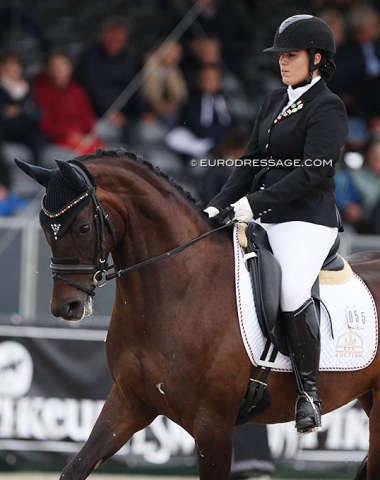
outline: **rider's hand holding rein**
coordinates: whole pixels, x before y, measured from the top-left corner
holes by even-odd
[[[244,197],[239,200],[231,205],[234,211],[234,220],[237,220],[239,222],[247,222],[253,220],[253,213],[251,208],[247,197]],[[220,212],[216,207],[210,206],[203,210],[210,217],[208,218],[213,218],[217,216]]]
[[[253,213],[247,197],[245,196],[240,199],[236,202],[231,204],[231,208],[232,206],[234,210],[234,219],[238,221],[239,222],[248,222],[252,220],[253,218]]]
[[[213,218],[217,216],[220,212],[218,208],[211,206],[209,207],[207,207],[204,211],[208,216],[209,218]]]

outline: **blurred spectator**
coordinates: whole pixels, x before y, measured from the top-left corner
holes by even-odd
[[[243,2],[225,2],[221,0],[191,0],[191,4],[197,3],[197,9],[199,9],[199,14],[195,21],[185,33],[183,39],[185,44],[193,38],[204,35],[208,35],[216,37],[220,39],[224,58],[230,70],[237,74],[240,78],[244,78],[245,65],[245,61],[251,58],[252,54],[253,40],[253,27],[246,13]],[[178,24],[178,15],[175,21]],[[182,17],[185,12],[180,12]]]
[[[233,117],[240,122],[249,125],[252,123],[252,112],[254,109],[250,100],[245,91],[242,83],[238,77],[226,66],[222,54],[221,47],[221,43],[217,37],[203,35],[195,38],[189,42],[187,54],[182,66],[190,89],[196,86],[199,70],[210,65],[218,65],[222,73],[222,87],[229,110]]]
[[[357,86],[360,92],[368,85],[373,90],[379,87],[380,71],[380,46],[378,34],[379,24],[379,16],[376,10],[368,5],[358,5],[350,10],[349,15],[349,22],[351,27],[352,39],[352,43],[348,45],[351,56],[351,70],[353,65],[355,66]],[[368,111],[364,110],[363,112],[369,119],[372,115],[372,111]],[[368,108],[370,104],[366,103],[364,108]],[[362,94],[358,99],[361,100],[364,98]],[[375,83],[371,82],[374,78]]]
[[[374,137],[369,143],[365,153],[363,168],[352,172],[353,182],[360,196],[363,212],[363,220],[365,224],[364,228],[367,233],[380,233],[380,147],[380,137]]]
[[[167,40],[153,53],[148,53],[147,56],[144,71],[144,81],[141,91],[141,96],[144,103],[145,117],[150,117],[151,121],[159,120],[170,128],[176,123],[178,115],[180,109],[187,99],[188,92],[185,79],[179,65],[182,52],[182,47],[175,41]]]
[[[333,31],[336,47],[335,61],[337,65],[337,69],[332,79],[329,83],[329,88],[335,93],[341,97],[345,104],[349,115],[349,129],[347,141],[348,149],[356,151],[364,148],[368,138],[368,128],[365,120],[361,115],[357,107],[357,96],[355,82],[356,70],[351,62],[351,50],[353,42],[352,36],[347,37],[346,26],[346,19],[342,12],[335,8],[327,8],[319,13],[319,17],[326,21]]]
[[[20,56],[14,52],[9,51],[3,53],[0,58],[0,131],[2,139],[6,141],[21,143],[30,148],[34,163],[39,164],[40,151],[42,147],[46,142],[43,136],[39,131],[38,127],[41,116],[41,112],[34,100],[29,82],[25,78],[23,72],[23,66]]]
[[[105,146],[102,142],[90,133],[95,125],[95,117],[85,90],[72,79],[72,62],[65,54],[57,52],[50,55],[47,62],[46,72],[36,76],[34,87],[36,99],[42,110],[41,130],[49,139],[54,144],[76,151],[81,154],[92,153],[96,147]]]
[[[380,123],[380,44],[378,36],[379,18],[375,9],[368,5],[357,5],[352,7],[348,14],[349,36],[339,50],[338,63],[338,75],[334,90],[344,101],[348,111],[350,132],[349,139],[353,136],[359,142],[356,148],[360,148],[366,141],[369,133],[377,128]]]
[[[15,215],[15,214],[19,213],[27,207],[28,203],[23,199],[19,197],[14,194],[8,189],[0,183],[0,216],[6,217]]]
[[[85,88],[89,96],[97,117],[101,118],[106,114],[105,122],[101,124],[99,132],[106,142],[115,141],[121,141],[127,128],[136,119],[137,102],[135,94],[125,104],[119,107],[111,108],[114,102],[130,83],[137,73],[137,64],[135,52],[128,43],[129,33],[126,22],[121,17],[113,17],[106,20],[102,26],[99,37],[95,44],[89,46],[80,56],[75,73],[76,78]]]
[[[204,177],[200,195],[203,203],[207,205],[212,198],[219,192],[230,175],[234,167],[234,162],[242,156],[249,139],[249,133],[242,130],[232,130],[226,137],[219,146],[212,154],[211,164]]]
[[[2,156],[0,154],[0,216],[10,216],[15,214],[21,211],[27,206],[27,202],[23,199],[13,194],[10,189],[11,187],[11,170],[9,166]]]
[[[380,137],[374,137],[368,144],[364,157],[364,163],[361,169],[355,170],[346,169],[337,173],[336,178],[337,187],[336,192],[338,205],[342,213],[343,221],[351,225],[358,231],[364,233],[380,233]]]
[[[202,35],[192,39],[188,42],[187,47],[182,64],[182,66],[185,76],[190,87],[194,87],[196,83],[199,70],[204,67],[210,65],[218,65],[222,68],[223,62],[221,48],[221,44],[218,37]]]
[[[338,56],[340,50],[346,39],[346,31],[345,18],[343,14],[338,10],[331,8],[329,9],[324,9],[319,12],[318,16],[326,22],[330,27],[333,33],[334,38],[336,46],[337,54]],[[337,73],[335,71],[333,79]]]
[[[353,76],[352,72],[353,68],[350,57],[351,53],[351,40],[346,38],[346,29],[345,16],[337,9],[329,8],[319,12],[319,17],[323,19],[331,28],[334,36],[336,47],[335,61],[337,66],[337,69],[333,77],[329,82],[329,88],[335,93],[341,97],[345,104],[349,114],[348,122],[349,124],[349,130],[346,144],[348,149],[356,151],[363,149],[368,139],[368,128],[365,119],[360,116],[358,109],[354,106],[356,101],[356,95],[352,86],[352,82]]]
[[[168,146],[177,152],[198,157],[203,155],[209,152],[216,147],[231,127],[233,123],[222,89],[222,77],[220,67],[211,65],[200,70],[198,74],[197,87],[190,94],[188,101],[184,106],[181,113],[179,122],[177,127],[170,131],[166,138]]]
[[[335,193],[337,205],[340,212],[345,229],[346,230],[362,231],[364,228],[363,210],[360,196],[353,181],[352,170],[343,162],[336,170],[335,177]]]

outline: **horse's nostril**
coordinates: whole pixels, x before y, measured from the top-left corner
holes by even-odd
[[[63,318],[67,320],[78,320],[82,318],[84,313],[84,306],[83,302],[79,299],[69,300],[65,302],[53,303],[51,305],[51,312],[54,316]]]
[[[68,302],[68,311],[69,315],[73,317],[77,317],[79,312],[80,315],[78,316],[81,316],[83,310],[83,306],[82,301],[78,300],[73,300],[75,301]]]

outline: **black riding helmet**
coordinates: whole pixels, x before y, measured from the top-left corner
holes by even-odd
[[[334,54],[336,50],[333,34],[330,28],[326,22],[319,18],[311,15],[302,14],[290,17],[283,21],[277,30],[274,39],[273,46],[264,50],[264,52],[285,52],[308,49],[322,50]]]
[[[320,69],[322,75],[328,80],[332,75],[335,69],[335,64],[331,56],[336,52],[334,36],[331,29],[327,23],[321,19],[312,15],[302,14],[290,17],[283,21],[277,30],[274,39],[273,46],[264,50],[264,52],[288,52],[307,49],[310,57],[310,74],[308,80],[304,83],[310,83],[313,73],[316,68]],[[322,61],[318,64],[314,66],[314,54],[319,51],[322,55]],[[328,74],[323,72],[324,67],[328,67]]]

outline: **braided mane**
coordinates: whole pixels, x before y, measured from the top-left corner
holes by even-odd
[[[165,173],[157,166],[153,166],[150,162],[146,161],[143,157],[132,152],[127,151],[125,148],[120,147],[116,149],[104,149],[100,148],[96,149],[94,153],[77,157],[73,160],[79,161],[94,160],[104,157],[125,157],[147,168],[155,174],[163,178],[179,192],[184,198],[195,206],[197,210],[203,213],[203,208],[197,200],[171,177]]]

